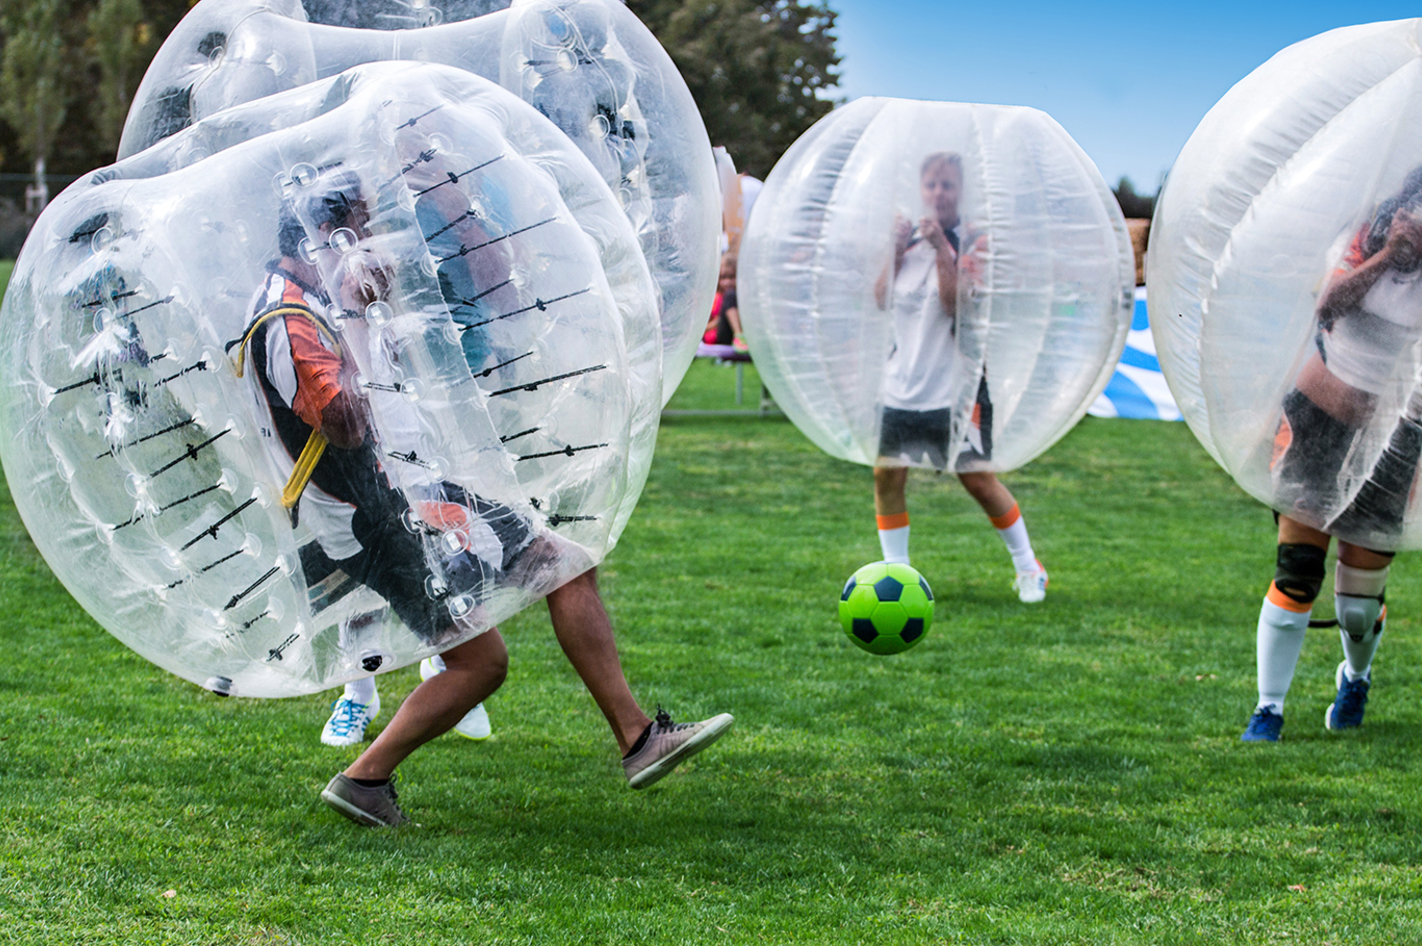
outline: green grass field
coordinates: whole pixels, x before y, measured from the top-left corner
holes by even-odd
[[[1005,479],[1019,498],[1052,582],[1044,605],[1019,605],[1003,547],[952,477],[913,476],[914,558],[937,592],[937,624],[917,650],[877,659],[851,646],[834,618],[839,586],[856,567],[877,557],[868,470],[829,459],[781,418],[679,416],[665,421],[648,489],[602,580],[634,692],[687,718],[731,710],[738,727],[721,743],[645,794],[627,790],[607,726],[559,652],[541,606],[505,624],[512,675],[489,705],[497,734],[483,745],[445,736],[405,763],[402,800],[423,828],[383,832],[358,829],[320,804],[318,789],[355,754],[317,744],[329,696],[276,701],[222,700],[152,667],[102,631],[57,584],[0,492],[0,943],[404,944],[685,943],[1422,943],[1422,675],[1417,635],[1422,583],[1405,555],[1388,592],[1392,616],[1365,730],[1339,739],[1321,727],[1339,651],[1335,631],[1312,631],[1291,697],[1283,744],[1247,747],[1237,740],[1253,702],[1253,625],[1273,561],[1272,520],[1205,456],[1182,424],[1088,420],[1043,458]],[[698,363],[673,407],[731,408],[731,371]],[[418,681],[412,668],[381,677],[389,708]]]

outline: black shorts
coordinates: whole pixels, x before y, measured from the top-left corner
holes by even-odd
[[[328,564],[383,597],[401,620],[422,642],[433,643],[453,624],[448,587],[481,599],[485,586],[503,572],[531,542],[532,535],[527,522],[510,508],[467,493],[453,484],[444,484],[445,500],[463,505],[492,529],[503,547],[501,567],[496,571],[471,552],[439,555],[447,581],[438,581],[428,563],[426,545],[439,534],[409,515],[409,506],[401,492],[391,489],[380,502],[358,508],[352,519],[352,533],[363,549],[357,555]],[[321,564],[308,552],[302,555],[309,586]]]
[[[965,471],[992,460],[992,407],[985,375],[980,381],[972,414],[965,425],[960,426],[955,438],[952,410],[947,408],[927,411],[906,410],[885,406],[882,410],[878,457],[903,460],[909,463],[928,465],[941,471],[948,469],[948,458],[953,444],[964,439],[968,441],[959,453],[955,467],[956,471]]]
[[[1292,389],[1283,401],[1283,412],[1275,442],[1275,455],[1271,463],[1277,501],[1290,509],[1289,515],[1320,529],[1329,511],[1338,505],[1340,495],[1339,474],[1360,430],[1331,416],[1300,391]]]

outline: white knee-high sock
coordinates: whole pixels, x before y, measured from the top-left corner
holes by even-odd
[[[1349,680],[1356,680],[1368,675],[1385,622],[1385,609],[1382,603],[1389,566],[1378,569],[1362,569],[1352,567],[1339,562],[1335,572],[1335,612],[1339,622],[1340,635],[1346,662],[1346,672]]]
[[[910,530],[908,512],[895,515],[877,515],[878,532],[884,562],[909,564],[909,538]]]
[[[1017,573],[1032,571],[1036,565],[1036,559],[1025,524],[1018,505],[1014,504],[1011,509],[1002,515],[989,518],[1010,553]]]
[[[1257,664],[1259,699],[1259,708],[1272,705],[1276,713],[1282,714],[1285,697],[1289,689],[1302,648],[1311,612],[1311,605],[1301,612],[1293,609],[1302,606],[1285,597],[1271,585],[1270,592],[1262,604],[1257,631]],[[1281,599],[1289,604],[1287,608],[1274,602]]]
[[[347,683],[343,694],[357,704],[368,705],[374,701],[377,691],[375,680],[373,676],[358,679]]]

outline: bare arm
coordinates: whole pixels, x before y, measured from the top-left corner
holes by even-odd
[[[956,315],[957,282],[958,277],[957,264],[957,255],[948,240],[944,231],[937,221],[930,218],[924,218],[920,224],[920,231],[936,253],[936,265],[939,299],[944,312],[950,319]]]
[[[1368,292],[1388,269],[1405,267],[1415,264],[1422,255],[1422,221],[1401,209],[1394,215],[1384,247],[1355,268],[1339,275],[1331,281],[1324,293],[1318,308],[1318,315],[1321,322],[1327,325],[1357,309]]]
[[[892,261],[886,265],[877,279],[874,290],[876,303],[880,309],[888,309],[891,279],[896,277],[901,268],[912,232],[912,224],[906,219],[898,215],[895,220],[893,229],[894,253]]]
[[[364,442],[368,427],[365,409],[359,398],[352,395],[349,390],[343,389],[322,409],[320,431],[333,446],[343,449],[354,449]]]

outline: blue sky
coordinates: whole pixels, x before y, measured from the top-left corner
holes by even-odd
[[[1037,2],[946,2],[942,0],[828,0],[837,20],[842,79],[838,95],[851,99],[867,95],[1036,106],[1052,115],[1082,145],[1111,185],[1126,174],[1141,192],[1153,192],[1197,123],[1223,93],[1281,48],[1339,26],[1422,15],[1418,5],[1392,2],[1225,2],[1206,0],[1191,3]]]

